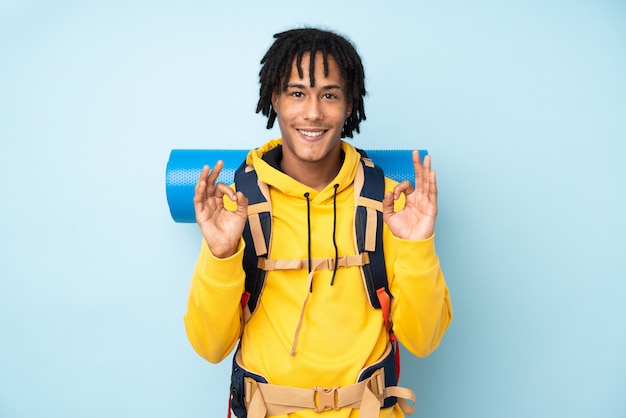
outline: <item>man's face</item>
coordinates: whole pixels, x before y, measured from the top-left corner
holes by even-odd
[[[341,76],[339,68],[333,56],[328,56],[328,75],[324,76],[323,60],[322,53],[317,53],[314,70],[315,86],[311,87],[309,74],[310,54],[304,54],[301,63],[303,77],[299,78],[295,59],[294,59],[286,90],[273,93],[272,104],[276,113],[283,140],[283,162],[294,161],[299,163],[314,162],[322,162],[331,155],[337,156],[340,149],[340,139],[344,122],[352,109],[348,101],[345,83]]]

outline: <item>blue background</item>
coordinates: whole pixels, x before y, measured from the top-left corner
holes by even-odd
[[[455,319],[438,350],[425,360],[403,355],[402,383],[417,390],[419,417],[626,417],[625,199],[626,155],[626,3],[606,0],[531,1],[320,1],[316,2],[100,1],[0,1],[0,417],[217,417],[226,415],[229,361],[213,366],[196,355],[186,340],[183,323],[189,281],[201,238],[194,224],[176,224],[170,218],[165,197],[165,168],[171,148],[252,148],[279,133],[265,130],[265,120],[255,113],[259,61],[276,32],[303,24],[320,25],[347,34],[357,45],[367,69],[367,120],[353,143],[363,148],[427,148],[437,170],[441,198],[436,243],[453,299]]]

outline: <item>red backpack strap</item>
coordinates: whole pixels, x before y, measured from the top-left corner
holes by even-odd
[[[390,342],[393,346],[394,350],[395,363],[396,367],[396,381],[398,381],[400,376],[400,349],[398,345],[397,338],[393,330],[393,325],[390,312],[391,308],[391,300],[385,288],[380,288],[376,291],[378,298],[379,302],[381,306],[382,313],[385,326],[388,332]]]

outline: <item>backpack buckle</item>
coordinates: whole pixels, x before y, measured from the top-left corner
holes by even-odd
[[[315,386],[313,389],[313,402],[315,406],[314,411],[317,413],[322,412],[333,409],[334,410],[339,410],[342,408],[338,407],[338,393],[337,391],[338,387],[330,388],[326,388]]]
[[[244,400],[246,408],[248,408],[255,394],[258,389],[258,382],[253,379],[249,377],[244,377]]]
[[[367,385],[372,393],[380,400],[378,401],[384,401],[385,393],[385,387],[386,389],[384,374],[384,369],[380,369],[376,370],[368,380]]]

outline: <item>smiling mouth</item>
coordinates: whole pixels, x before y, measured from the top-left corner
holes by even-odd
[[[318,137],[322,135],[327,131],[325,130],[314,130],[316,131],[310,130],[304,130],[298,129],[297,131],[302,135],[309,138],[314,138]]]

